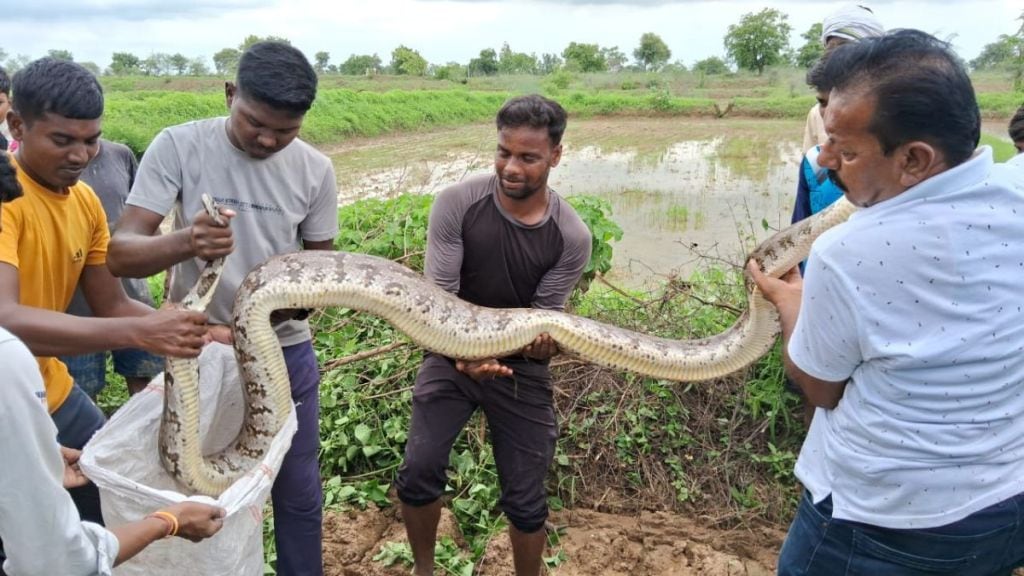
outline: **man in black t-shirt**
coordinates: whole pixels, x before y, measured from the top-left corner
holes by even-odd
[[[470,303],[494,308],[537,308],[562,310],[590,257],[592,235],[570,205],[547,186],[548,173],[559,163],[566,115],[560,104],[533,94],[509,100],[497,114],[498,141],[494,174],[470,178],[439,193],[430,215],[425,271],[427,278]],[[403,517],[415,560],[414,575],[433,575],[435,538],[450,451],[458,434],[476,409],[481,407],[488,421],[501,489],[500,505],[508,520],[517,576],[539,575],[546,537],[543,527],[548,515],[544,479],[553,457],[557,433],[548,360],[559,351],[555,342],[544,333],[517,355],[468,362],[427,353],[414,387],[411,428],[397,482]]]

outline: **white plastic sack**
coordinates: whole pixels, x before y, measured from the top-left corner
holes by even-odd
[[[159,461],[158,438],[164,391],[163,374],[156,377],[144,391],[132,397],[94,436],[84,448],[80,464],[85,473],[99,488],[104,519],[108,527],[137,520],[158,509],[187,499],[213,503],[213,499],[179,493],[181,487],[166,472]],[[197,544],[175,537],[156,542],[115,570],[117,576],[182,575],[263,575],[263,553],[262,530],[263,508],[270,494],[272,484],[297,427],[294,408],[283,428],[276,436],[260,467],[237,480],[215,502],[228,511],[223,527],[217,535]],[[244,408],[238,367],[231,347],[214,343],[205,347],[200,357],[200,395],[202,447],[205,455],[228,446],[240,430]]]

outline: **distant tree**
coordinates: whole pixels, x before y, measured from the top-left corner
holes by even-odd
[[[212,58],[216,72],[220,76],[234,75],[237,70],[238,64],[241,54],[240,50],[233,48],[224,48],[214,54]]]
[[[153,53],[141,62],[142,73],[146,75],[155,76],[160,76],[169,75],[172,70],[171,59],[171,55],[164,53]]]
[[[563,61],[559,55],[551,53],[544,53],[541,57],[539,65],[539,73],[545,75],[553,73],[562,67]]]
[[[797,65],[804,68],[809,68],[815,64],[823,54],[824,48],[821,42],[822,24],[819,21],[810,27],[807,31],[800,35],[806,42],[800,47],[795,56],[795,60]]]
[[[661,37],[653,33],[649,32],[642,35],[640,41],[640,45],[634,50],[633,55],[638,64],[642,66],[645,70],[657,70],[668,62],[671,56],[671,51]]]
[[[787,21],[789,17],[776,9],[766,8],[757,13],[746,13],[737,24],[730,25],[723,41],[728,55],[740,68],[757,71],[758,75],[762,74],[765,68],[783,61],[785,52],[789,44],[789,36],[792,29]]]
[[[129,52],[114,52],[111,59],[111,63],[109,67],[110,73],[117,76],[140,74],[141,61],[139,57]]]
[[[427,61],[421,56],[419,52],[403,45],[401,45],[393,50],[390,68],[394,74],[416,76],[425,76],[428,65]]]
[[[290,45],[292,44],[287,38],[270,35],[263,37],[256,35],[247,35],[238,47],[238,52],[243,52],[254,44],[265,41],[270,42],[278,42]]]
[[[492,48],[487,48],[480,51],[479,56],[470,60],[468,67],[468,75],[473,76],[490,76],[498,73],[498,62],[497,53]]]
[[[338,67],[338,72],[347,75],[365,75],[379,72],[382,66],[381,60],[377,54],[369,55],[357,55],[353,54]]]
[[[329,65],[330,56],[327,51],[318,51],[314,57],[315,62],[314,67],[315,71],[319,74],[322,74],[326,72]]]
[[[60,60],[70,61],[74,61],[73,54],[69,50],[63,49],[51,49],[47,51],[47,56]]]
[[[686,72],[689,68],[681,61],[676,59],[676,61],[666,64],[659,70],[662,72],[666,72],[679,73]]]
[[[442,66],[431,66],[430,75],[439,80],[464,81],[467,77],[467,67],[455,62],[449,62]]]
[[[498,60],[498,71],[503,74],[536,74],[539,66],[537,58],[534,54],[518,53],[511,50],[508,43],[504,42]]]
[[[8,73],[12,75],[32,61],[30,56],[23,54],[19,54],[7,59],[4,66]]]
[[[0,48],[0,63],[8,58],[8,53],[2,48]]]
[[[712,56],[696,62],[693,66],[693,71],[697,73],[702,73],[706,75],[715,75],[728,73],[730,71],[726,62],[721,58],[714,56]]]
[[[187,72],[189,65],[189,59],[181,53],[176,53],[168,57],[168,66],[178,75],[183,75]]]
[[[572,42],[563,50],[562,56],[565,61],[565,67],[574,71],[583,72],[599,72],[607,70],[607,64],[601,54],[598,44],[588,44]]]
[[[210,71],[204,58],[198,57],[189,61],[187,74],[190,76],[206,76],[210,74]]]
[[[600,55],[605,61],[607,70],[614,72],[618,72],[622,70],[628,61],[628,57],[616,46],[604,48],[600,48]]]
[[[1024,42],[1016,35],[1001,34],[994,43],[986,44],[979,56],[970,61],[970,66],[976,70],[986,70],[1011,67],[1017,59],[1019,59],[1024,51]]]
[[[83,62],[79,62],[80,65],[91,72],[96,76],[101,76],[101,69],[95,62],[89,61],[85,61]]]

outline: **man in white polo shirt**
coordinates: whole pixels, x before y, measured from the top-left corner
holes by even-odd
[[[1024,274],[1024,170],[1014,165],[994,164],[990,147],[978,149],[980,117],[972,86],[961,61],[945,43],[919,31],[905,30],[835,49],[828,64],[841,70],[826,113],[827,141],[818,157],[851,202],[863,207],[848,222],[826,233],[814,243],[803,280],[794,271],[781,280],[766,278],[752,262],[748,267],[762,291],[780,310],[787,372],[818,408],[795,469],[806,491],[779,557],[779,575],[831,574],[1006,574],[1024,562]]]

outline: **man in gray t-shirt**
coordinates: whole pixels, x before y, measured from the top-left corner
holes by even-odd
[[[81,180],[88,184],[99,198],[107,217],[111,233],[123,210],[136,174],[137,162],[133,153],[126,145],[101,139],[99,145],[98,152],[81,176]],[[129,394],[134,394],[145,388],[149,381],[163,370],[164,358],[139,349],[119,349],[111,352],[115,371],[125,379]],[[106,353],[99,353],[61,357],[76,384],[94,399],[106,385]],[[122,282],[128,297],[152,306],[154,302],[146,279],[124,278]],[[93,313],[79,287],[75,292],[66,312],[75,316],[92,317]]]
[[[178,300],[194,285],[203,262],[227,255],[220,284],[207,311],[212,323],[222,324],[215,338],[230,342],[230,323],[235,292],[249,270],[271,257],[304,249],[332,250],[338,227],[336,181],[330,159],[296,137],[316,95],[317,75],[300,51],[282,43],[260,42],[249,48],[240,59],[236,82],[225,83],[229,116],[192,122],[166,129],[155,138],[144,156],[126,208],[109,246],[108,265],[116,275],[145,276],[173,266],[169,300]],[[272,488],[278,575],[315,575],[323,574],[321,545],[322,493],[318,461],[319,437],[319,372],[307,325],[300,311],[291,311],[292,318],[275,325],[289,374],[299,427]],[[204,192],[217,200],[229,225],[218,226],[200,206]],[[174,232],[161,235],[158,227],[169,212],[175,211]]]

